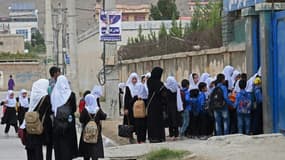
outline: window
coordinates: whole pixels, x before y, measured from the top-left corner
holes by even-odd
[[[24,39],[28,39],[28,30],[26,29],[18,29],[20,30],[16,30],[16,34],[21,35],[25,36],[24,37]]]
[[[4,44],[1,40],[0,42],[0,46],[2,46]]]
[[[127,15],[123,15],[122,20],[123,21],[128,21],[129,20],[129,16]]]

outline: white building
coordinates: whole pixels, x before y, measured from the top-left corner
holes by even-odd
[[[9,8],[9,17],[4,17],[0,18],[0,32],[5,33],[23,35],[25,41],[31,41],[33,31],[37,30],[38,28],[38,19],[37,10],[35,9],[35,5],[32,3],[13,3]]]

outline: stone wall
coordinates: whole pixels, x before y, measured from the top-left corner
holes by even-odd
[[[14,90],[18,91],[23,88],[30,90],[33,82],[41,78],[46,78],[46,73],[45,66],[37,62],[8,62],[4,63],[0,63],[0,74],[1,72],[0,81],[0,90],[5,92],[8,88],[8,84],[9,76],[12,75],[15,82],[15,86]]]
[[[204,72],[208,72],[213,76],[221,72],[226,65],[231,65],[242,72],[246,72],[246,65],[245,48],[244,44],[232,47],[224,47],[213,49],[198,51],[178,53],[168,55],[149,57],[137,59],[127,60],[121,61],[121,67],[120,71],[119,76],[121,82],[126,82],[128,77],[131,72],[136,72],[139,74],[144,74],[151,71],[154,66],[160,66],[164,69],[163,80],[165,80],[167,76],[172,75],[176,77],[179,82],[183,79],[188,78],[190,73],[195,72],[201,74]]]

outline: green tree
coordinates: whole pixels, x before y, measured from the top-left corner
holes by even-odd
[[[159,39],[163,39],[167,37],[168,35],[166,28],[164,23],[162,23],[160,28],[159,35]]]
[[[182,22],[180,21],[178,26],[176,19],[175,20],[175,16],[173,16],[172,19],[172,26],[170,30],[170,35],[176,37],[182,38],[183,36]]]
[[[151,6],[151,12],[150,17],[154,20],[171,20],[173,16],[177,19],[179,18],[179,12],[177,11],[177,7],[175,3],[175,0],[159,0],[156,6],[152,5]]]

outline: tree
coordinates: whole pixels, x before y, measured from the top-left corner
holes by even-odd
[[[159,40],[166,38],[168,35],[166,28],[164,23],[162,23],[160,28],[159,35]]]
[[[178,26],[176,19],[175,20],[175,16],[173,16],[172,19],[172,26],[170,30],[170,35],[176,37],[182,38],[183,36],[182,22],[180,21]]]
[[[177,11],[177,7],[175,3],[175,0],[159,0],[156,6],[152,5],[151,6],[151,13],[150,15],[153,20],[171,20],[173,16],[177,19],[179,18],[179,12]]]

